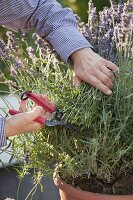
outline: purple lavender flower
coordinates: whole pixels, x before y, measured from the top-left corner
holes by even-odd
[[[30,155],[28,150],[26,150],[24,160],[25,164],[29,164],[30,160]]]
[[[21,60],[15,59],[14,60],[14,64],[16,69],[20,68],[22,65],[23,64],[19,61]]]
[[[9,53],[6,46],[5,42],[1,39],[0,40],[0,57],[2,60],[7,59],[9,58],[10,60],[10,54]]]
[[[34,50],[31,46],[26,49],[30,58],[34,64],[36,63],[37,59],[34,53]]]
[[[9,51],[12,51],[17,52],[18,48],[18,44],[16,36],[12,33],[14,32],[8,31],[6,33],[8,40],[7,45],[7,49],[8,47]]]
[[[46,50],[46,47],[45,42],[40,36],[35,33],[34,32],[32,36],[35,41],[35,42],[39,47],[40,48],[44,50]]]
[[[118,55],[121,51],[121,54],[125,56],[130,55],[131,55],[131,42],[133,38],[133,14],[129,11],[132,9],[132,5],[128,2],[129,3],[124,3],[124,1],[120,1],[118,6],[114,0],[110,0],[111,6],[110,8],[104,7],[103,11],[99,12],[99,21],[96,15],[96,10],[94,9],[94,5],[91,0],[90,0],[88,5],[89,9],[88,14],[88,24],[83,25],[82,29],[83,31],[84,36],[86,37],[89,42],[91,42],[96,52],[100,53],[105,58],[110,60],[115,63],[118,61]]]
[[[126,1],[122,0],[119,0],[119,4],[124,5],[124,2]]]
[[[17,75],[17,71],[14,66],[15,65],[11,65],[10,68],[10,72],[11,76],[16,76]]]

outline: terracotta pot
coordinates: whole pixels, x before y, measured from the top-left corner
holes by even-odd
[[[59,188],[59,192],[60,194],[61,200],[133,200],[133,194],[131,195],[110,195],[94,193],[81,190],[73,187],[67,184],[59,178],[54,178],[54,182],[57,187]]]

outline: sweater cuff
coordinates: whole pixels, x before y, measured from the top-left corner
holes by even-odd
[[[5,134],[5,118],[1,117],[0,118],[0,147],[6,146],[7,144],[7,142]]]
[[[60,27],[58,30],[54,31],[54,32],[51,38],[49,38],[49,40],[53,47],[62,59],[67,63],[70,61],[69,59],[72,53],[73,53],[78,50],[85,48],[91,48],[93,49],[92,45],[88,42],[84,36],[74,27],[75,28],[69,27]]]

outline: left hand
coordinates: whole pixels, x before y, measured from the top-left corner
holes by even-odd
[[[71,56],[72,61],[74,66],[74,72],[75,74],[74,81],[78,86],[82,80],[90,84],[94,87],[100,90],[105,94],[107,95],[111,95],[112,93],[111,88],[112,90],[114,75],[115,74],[110,71],[118,71],[119,69],[116,65],[109,61],[103,58],[92,50],[91,48],[84,48],[74,52]]]

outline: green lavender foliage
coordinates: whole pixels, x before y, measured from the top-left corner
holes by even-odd
[[[48,163],[52,162],[57,164],[61,164],[61,171],[63,175],[63,178],[81,176],[84,174],[95,174],[99,178],[109,182],[113,181],[124,173],[129,172],[133,167],[133,108],[132,104],[133,100],[133,73],[122,74],[124,73],[118,74],[118,77],[114,84],[113,95],[109,97],[104,96],[102,93],[84,83],[79,88],[74,89],[71,82],[72,72],[69,68],[65,70],[63,67],[57,64],[51,68],[48,64],[39,68],[40,72],[45,71],[46,76],[42,78],[40,75],[38,77],[33,75],[30,76],[23,73],[19,76],[18,83],[21,90],[32,89],[35,93],[47,94],[51,100],[55,101],[59,109],[63,110],[65,114],[65,118],[69,123],[73,124],[77,127],[76,131],[72,129],[68,129],[64,127],[53,127],[55,128],[45,127],[43,130],[31,135],[17,137],[17,142],[19,149],[22,144],[22,151],[25,155],[25,150],[29,152],[30,158],[29,166],[45,169]],[[22,140],[26,138],[26,143]]]
[[[74,88],[72,82],[72,76],[73,72],[71,67],[66,65],[58,59],[53,49],[51,49],[47,43],[42,41],[35,33],[33,37],[35,40],[34,49],[28,46],[28,43],[25,35],[22,35],[22,43],[20,44],[17,39],[12,40],[12,44],[9,40],[10,48],[1,49],[2,58],[9,68],[15,81],[5,80],[12,92],[21,92],[27,90],[31,90],[36,93],[48,95],[49,99],[55,102],[58,108],[64,112],[66,121],[76,127],[76,130],[65,127],[45,127],[40,131],[33,133],[29,133],[25,135],[17,136],[13,139],[13,146],[14,156],[20,159],[24,159],[23,175],[27,173],[28,169],[33,167],[43,174],[50,173],[53,171],[49,167],[49,163],[54,163],[55,165],[61,173],[62,178],[68,181],[72,178],[81,176],[87,174],[89,179],[91,174],[95,175],[97,178],[109,183],[112,183],[124,174],[130,173],[133,169],[133,82],[133,70],[132,47],[132,42],[133,36],[130,30],[129,41],[128,43],[128,36],[124,44],[125,37],[122,41],[114,37],[115,50],[117,55],[117,63],[121,69],[116,75],[116,79],[114,82],[113,94],[109,97],[106,96],[86,83],[82,83],[79,88]],[[131,52],[126,53],[126,44],[130,44],[129,51]],[[27,52],[22,51],[22,46],[28,47]],[[8,38],[13,37],[11,33],[8,33]],[[1,46],[4,48],[5,44],[1,42]],[[28,107],[31,107],[31,102],[28,102]],[[123,44],[122,49],[120,44]]]

